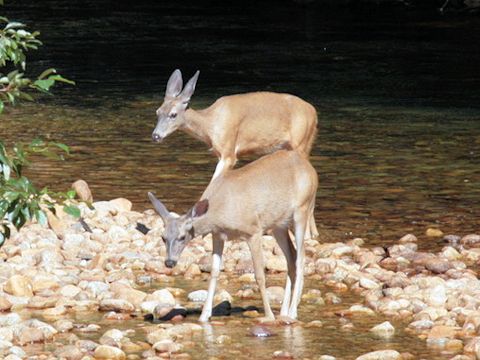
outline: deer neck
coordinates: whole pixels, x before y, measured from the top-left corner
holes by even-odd
[[[199,110],[187,109],[185,113],[185,122],[181,129],[188,133],[194,137],[204,142],[209,146],[213,145],[212,144],[211,137],[211,126],[209,112],[205,110]]]

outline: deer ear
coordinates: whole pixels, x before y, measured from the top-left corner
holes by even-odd
[[[208,199],[203,199],[196,203],[192,209],[191,216],[194,217],[199,217],[203,215],[208,212],[209,204]]]
[[[157,199],[153,193],[149,192],[148,191],[148,196],[153,206],[164,222],[171,217],[171,216],[167,209],[160,200]]]
[[[178,96],[182,90],[183,82],[181,71],[177,68],[172,74],[169,79],[167,84],[166,93],[166,97],[173,97],[171,98]]]
[[[190,100],[192,95],[193,95],[195,88],[199,75],[199,70],[197,70],[197,71],[192,78],[188,81],[183,90],[181,95],[183,103],[188,103]]]

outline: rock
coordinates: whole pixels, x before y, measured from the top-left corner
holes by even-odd
[[[431,345],[440,346],[446,346],[449,339],[453,339],[457,332],[457,328],[450,326],[439,325],[435,325],[430,331],[427,338],[427,344]]]
[[[398,360],[402,359],[400,353],[394,350],[378,350],[380,351],[375,351],[364,354],[356,358],[356,360]]]
[[[81,179],[79,179],[72,184],[71,187],[76,192],[77,198],[83,201],[91,203],[93,202],[93,197],[91,191],[87,182]]]
[[[37,328],[24,327],[19,331],[18,338],[18,343],[23,346],[23,345],[45,341],[45,336],[43,332],[39,329]]]
[[[416,243],[418,240],[416,236],[412,234],[407,234],[400,238],[399,243],[403,244],[408,243]]]
[[[279,286],[271,286],[266,289],[268,297],[270,303],[276,303],[281,304],[283,300],[284,294],[284,288]]]
[[[220,345],[229,344],[232,342],[232,338],[230,336],[226,335],[220,335],[215,339],[215,343]]]
[[[4,297],[0,297],[0,312],[10,311],[9,310],[11,309],[12,305],[13,304]]]
[[[208,291],[206,290],[195,290],[197,291],[190,292],[188,295],[188,300],[192,302],[205,302],[208,294]]]
[[[125,300],[121,299],[105,299],[100,302],[100,310],[103,311],[107,311],[126,312],[126,313],[135,311],[135,307],[132,304]]]
[[[162,353],[166,352],[171,353],[176,353],[182,350],[183,349],[183,345],[178,343],[176,343],[169,339],[165,339],[157,342],[153,345],[153,349],[158,352]]]
[[[68,298],[72,298],[79,294],[81,291],[82,290],[78,287],[73,285],[64,285],[59,291],[59,293],[63,296]]]
[[[156,306],[155,307],[152,313],[154,319],[160,319],[162,318],[172,311],[174,309],[170,305],[160,304]]]
[[[226,290],[222,289],[219,291],[217,291],[214,297],[214,301],[215,303],[219,303],[225,301],[227,301],[231,303],[233,300],[232,296]]]
[[[431,237],[441,237],[445,234],[440,230],[435,228],[428,228],[426,231],[426,236]]]
[[[185,278],[190,279],[191,279],[197,276],[201,275],[201,270],[198,264],[193,263],[191,264],[190,264],[184,274]]]
[[[153,345],[154,344],[162,340],[169,339],[170,337],[166,330],[162,328],[160,328],[156,330],[147,334],[146,339],[148,343]]]
[[[371,290],[372,289],[377,289],[381,287],[381,285],[375,281],[372,280],[368,278],[362,277],[359,282],[359,285],[363,288]]]
[[[440,274],[447,272],[451,267],[451,266],[448,260],[444,259],[436,258],[428,260],[427,261],[425,265],[426,269],[432,271],[433,273]]]
[[[280,350],[273,352],[273,358],[278,359],[294,359],[293,355],[290,353],[286,351]]]
[[[27,277],[20,275],[12,275],[7,281],[4,285],[4,291],[9,294],[16,296],[23,297],[21,296],[32,297],[33,295],[33,288],[31,282]]]
[[[117,213],[123,212],[127,212],[131,211],[132,207],[132,203],[130,200],[123,198],[119,198],[111,200],[110,199],[109,203],[112,207],[112,208],[116,210]]]
[[[86,290],[90,292],[91,292],[94,297],[98,297],[101,294],[107,292],[109,289],[109,285],[106,283],[99,281],[90,281],[86,286]]]
[[[54,324],[55,329],[59,332],[67,332],[72,329],[73,329],[74,325],[73,324],[70,320],[64,319],[59,319],[61,320],[57,320]]]
[[[388,338],[394,335],[395,331],[395,328],[390,324],[391,323],[387,321],[377,325],[370,329],[370,331],[374,333],[376,335],[383,338]]]
[[[460,243],[461,244],[466,247],[480,247],[480,235],[476,234],[470,234],[461,238]]]
[[[73,345],[65,345],[55,350],[54,354],[56,358],[68,360],[79,360],[83,358],[84,354],[84,353],[80,351],[80,349]]]
[[[427,301],[431,306],[436,307],[442,307],[446,304],[447,298],[445,286],[441,285],[437,285],[429,292]]]
[[[45,211],[47,218],[48,224],[50,228],[56,234],[59,239],[63,239],[66,229],[64,222],[63,222],[54,214],[50,211],[48,210],[46,211]]]
[[[373,310],[362,305],[353,305],[349,308],[349,312],[353,314],[369,315],[371,316],[375,315],[374,311]]]
[[[318,360],[336,360],[336,357],[329,355],[320,355],[322,356],[318,357]]]
[[[20,316],[16,313],[11,313],[4,315],[0,315],[0,327],[13,325],[17,324],[21,322],[21,320]]]
[[[272,256],[266,259],[265,266],[267,270],[275,272],[283,272],[287,271],[287,264],[286,260],[284,256],[278,255],[280,256]]]
[[[99,340],[100,344],[105,345],[119,346],[121,341],[124,337],[123,332],[117,329],[111,329],[107,331],[106,331]]]
[[[144,301],[147,296],[148,295],[144,292],[136,289],[131,288],[127,287],[129,288],[121,288],[116,290],[112,290],[117,298],[125,300],[129,302],[137,308],[139,308],[141,303]]]
[[[112,346],[105,345],[101,345],[95,348],[94,355],[95,359],[121,360],[125,360],[126,356],[124,352],[120,349]]]
[[[166,289],[162,289],[156,291],[151,294],[147,295],[146,299],[144,300],[149,301],[155,301],[158,303],[174,306],[176,302],[175,299],[171,293]]]

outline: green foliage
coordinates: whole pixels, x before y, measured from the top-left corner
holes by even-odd
[[[52,86],[57,82],[61,82],[70,84],[74,84],[74,82],[65,78],[58,74],[55,69],[51,68],[44,71],[35,79],[31,79],[25,76],[24,72],[26,69],[26,52],[30,50],[36,50],[43,44],[37,38],[39,31],[30,32],[25,29],[25,25],[19,22],[12,22],[4,17],[0,17],[0,24],[5,24],[2,30],[0,28],[0,66],[3,70],[0,73],[0,114],[3,110],[6,103],[14,105],[18,100],[34,101],[32,95],[25,90],[32,89],[48,94]],[[10,68],[10,71],[5,71],[4,68]]]
[[[40,154],[52,158],[63,159],[63,153],[69,154],[69,148],[64,144],[53,142],[47,142],[38,139],[33,141],[25,147],[17,144],[14,145],[11,152],[7,152],[5,145],[0,140],[0,247],[10,235],[10,224],[19,229],[28,221],[35,219],[41,224],[47,224],[46,208],[54,211],[54,206],[56,202],[53,198],[58,199],[62,202],[73,199],[76,195],[74,189],[65,193],[57,192],[52,192],[46,188],[39,190],[35,187],[29,179],[23,175],[23,170],[29,163],[28,157],[32,154]],[[63,208],[65,212],[75,217],[80,217],[80,210],[74,205],[69,203]]]

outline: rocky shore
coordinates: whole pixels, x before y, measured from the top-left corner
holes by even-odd
[[[49,219],[51,229],[32,222],[11,237],[0,250],[0,357],[8,360],[27,359],[190,359],[195,351],[194,338],[205,330],[204,326],[189,319],[177,318],[170,322],[123,330],[114,328],[116,323],[137,319],[148,313],[160,318],[173,308],[186,305],[178,299],[188,297],[189,301],[200,305],[205,295],[203,287],[187,295],[183,289],[169,286],[175,277],[206,279],[210,265],[211,237],[197,238],[185,250],[177,266],[172,270],[164,266],[165,248],[161,239],[163,225],[152,209],[141,213],[132,210],[131,202],[126,199],[93,202],[94,210],[80,203],[84,224],[57,209],[57,216]],[[362,239],[354,239],[346,243],[322,243],[316,240],[306,240],[306,277],[323,282],[331,291],[324,294],[320,290],[305,288],[303,297],[304,301],[317,304],[336,303],[338,294],[348,290],[358,294],[358,303],[336,312],[337,317],[348,319],[352,317],[382,314],[392,321],[401,320],[409,332],[425,340],[428,346],[448,350],[452,360],[480,359],[480,281],[472,268],[480,259],[480,235],[473,234],[462,237],[444,235],[445,246],[437,253],[418,252],[416,236],[409,234],[401,238],[397,244],[386,248],[366,248]],[[260,297],[252,274],[253,270],[247,245],[242,242],[227,242],[224,255],[224,273],[246,285],[233,294],[223,291],[217,291],[216,301]],[[267,270],[271,273],[285,272],[287,266],[282,253],[272,236],[264,236],[264,252]],[[358,360],[389,359],[413,359],[413,354],[386,349],[359,355]],[[112,328],[102,334],[96,322],[87,323],[74,320],[93,314],[105,320],[112,320]],[[371,328],[372,332],[383,339],[395,336],[396,329],[388,321]],[[292,326],[314,327],[322,325],[320,319],[302,319]],[[283,289],[277,286],[268,288],[273,302],[282,297]],[[260,326],[251,330],[253,336],[268,336],[268,328]],[[293,358],[287,351],[272,352],[272,358]],[[145,234],[137,229],[138,222],[151,230]],[[220,343],[232,341],[227,336],[214,339]],[[319,355],[316,359],[335,359],[331,355]],[[443,236],[431,228],[429,236]],[[244,316],[259,316],[255,311]],[[280,324],[288,323],[287,319],[279,319]],[[86,340],[81,334],[90,334]]]

